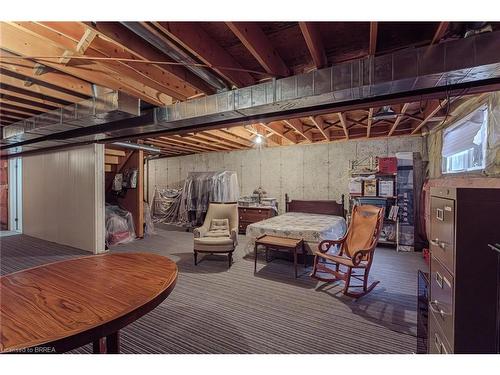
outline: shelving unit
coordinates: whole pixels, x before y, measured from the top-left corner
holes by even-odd
[[[355,166],[359,167],[363,162],[352,162],[351,172],[350,174],[351,178],[355,178],[359,177],[364,179],[360,194],[354,193],[349,193],[349,212],[352,212],[353,205],[366,204],[370,204],[385,208],[383,228],[378,243],[384,245],[393,246],[398,250],[399,238],[399,214],[395,220],[388,217],[391,211],[392,206],[398,207],[397,182],[397,173],[378,173],[376,163],[371,159],[367,163],[365,160],[364,170],[353,170]],[[379,184],[380,180],[387,180],[392,181],[393,191],[393,195],[388,196],[380,195]],[[376,191],[375,195],[369,194],[367,196],[364,187],[364,181],[369,180],[369,176],[374,176],[376,183]]]

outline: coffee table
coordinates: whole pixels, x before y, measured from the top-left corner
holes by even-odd
[[[297,253],[298,249],[301,249],[304,256],[304,267],[306,267],[306,255],[305,250],[303,244],[303,239],[295,239],[268,235],[264,235],[255,239],[254,254],[255,252],[254,267],[254,273],[257,272],[257,253],[259,245],[264,247],[266,252],[266,262],[268,259],[268,250],[286,250],[293,253],[294,263],[295,278],[299,277],[298,276],[298,270]]]

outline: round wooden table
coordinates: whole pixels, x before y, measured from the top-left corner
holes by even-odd
[[[58,353],[68,351],[92,342],[95,353],[119,353],[119,330],[149,312],[165,300],[174,288],[178,273],[175,262],[160,255],[141,253],[126,253],[97,255],[57,262],[13,273],[0,278],[0,353]]]

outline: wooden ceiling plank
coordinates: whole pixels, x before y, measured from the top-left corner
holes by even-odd
[[[370,22],[370,35],[369,46],[369,50],[368,54],[371,56],[375,56],[377,47],[378,27],[378,22]]]
[[[404,116],[410,104],[411,103],[405,103],[402,108],[399,115],[398,116],[395,121],[388,134],[388,136],[391,136],[394,132],[400,123]]]
[[[316,127],[320,132],[325,139],[325,140],[329,141],[330,139],[329,135],[328,135],[324,129],[325,127],[325,123],[322,117],[320,116],[311,116],[310,119]]]
[[[264,69],[271,75],[279,77],[285,77],[289,75],[290,71],[278,53],[262,30],[256,22],[226,22],[226,24]]]
[[[36,61],[60,71],[88,81],[100,85],[116,90],[122,91],[155,105],[163,105],[163,102],[156,97],[155,94],[151,95],[147,86],[142,83],[135,81],[104,66],[93,62],[89,62],[84,65],[62,65],[55,62],[51,62],[40,59],[36,59]],[[32,32],[21,27],[19,25],[15,26],[10,23],[1,22],[2,34],[1,38],[2,48],[18,55],[27,56],[61,56],[65,50],[62,47],[44,37],[37,36]]]
[[[439,102],[435,105],[434,109],[430,110],[431,111],[427,115],[411,133],[412,135],[417,133],[421,128],[431,120],[434,116],[437,113],[448,104],[448,99],[444,99],[444,100],[439,103]]]
[[[90,29],[86,29],[83,35],[76,46],[75,50],[66,50],[64,53],[64,57],[60,58],[59,61],[60,64],[67,65],[70,61],[72,56],[76,54],[83,55],[94,39],[98,35],[95,31]]]
[[[162,136],[160,140],[168,140],[178,144],[182,144],[182,145],[195,148],[200,150],[204,152],[209,151],[223,151],[228,148],[214,143],[210,144],[202,141],[198,138],[193,138],[193,136],[188,137],[179,135],[172,135],[170,136]]]
[[[299,22],[299,26],[305,41],[315,66],[317,70],[327,65],[327,59],[324,46],[319,29],[317,23],[311,22]]]
[[[283,120],[284,124],[285,123],[293,129],[304,138],[309,142],[313,142],[313,139],[311,134],[309,134],[305,133],[304,125],[301,120],[296,118],[297,119],[293,119]]]
[[[16,118],[18,120],[22,120],[27,118],[31,116],[23,115],[18,113],[3,109],[3,108],[4,107],[0,108],[0,114],[8,116],[12,118]]]
[[[344,113],[340,112],[337,113],[337,114],[342,125],[343,130],[345,135],[345,139],[348,140],[349,138],[349,133],[347,127],[347,121]]]
[[[373,120],[373,115],[374,109],[370,107],[367,122],[367,130],[366,137],[369,138],[370,138],[371,129]]]
[[[438,43],[443,38],[446,33],[446,32],[448,29],[450,22],[440,22],[435,32],[432,40],[430,44],[432,45]]]
[[[19,118],[9,116],[2,113],[0,113],[0,118],[2,118],[2,119],[7,121],[16,122],[20,121],[20,119],[17,119]]]
[[[193,152],[203,152],[212,151],[206,149],[189,145],[185,143],[177,142],[169,138],[164,137],[160,137],[160,139],[156,138],[146,138],[146,142],[156,145],[163,146],[167,148],[175,151],[186,152],[186,151]]]
[[[222,69],[222,67],[238,69],[244,68],[202,28],[197,22],[154,22],[155,25],[167,35],[178,43],[185,49],[204,63],[210,66],[220,75],[237,87],[243,87],[252,85],[256,82],[251,74],[243,71]]]

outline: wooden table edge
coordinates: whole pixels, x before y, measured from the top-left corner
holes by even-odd
[[[99,338],[107,336],[119,330],[143,316],[155,308],[168,297],[176,285],[178,278],[178,268],[176,267],[175,272],[175,276],[168,286],[153,297],[143,305],[126,310],[114,319],[101,324],[97,323],[84,329],[78,331],[69,336],[47,341],[40,341],[35,345],[27,346],[19,345],[10,347],[6,350],[0,347],[0,354],[17,354],[37,348],[45,347],[47,348],[52,347],[56,353],[66,352],[90,343]],[[18,273],[62,262],[95,257],[100,256],[113,255],[109,253],[92,255],[60,261],[56,261],[14,272],[7,275],[0,276],[0,279]],[[123,254],[139,255],[145,253],[135,252],[133,253],[125,253]],[[147,254],[157,257],[167,258],[166,257],[156,254]]]

